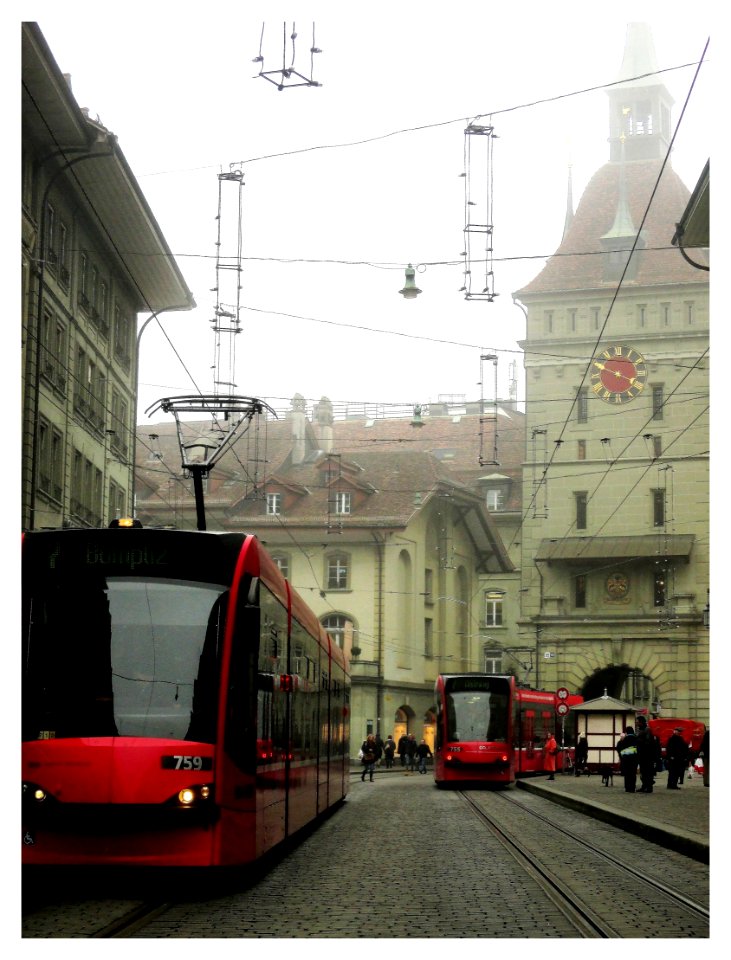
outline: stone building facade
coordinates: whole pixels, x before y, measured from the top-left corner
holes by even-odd
[[[693,263],[673,244],[676,228],[688,204],[689,192],[667,161],[672,100],[661,78],[626,79],[657,70],[652,41],[644,24],[630,24],[620,82],[609,90],[609,161],[594,174],[574,214],[570,209],[562,242],[539,275],[515,295],[527,309],[525,352],[527,404],[522,537],[521,636],[535,647],[541,687],[567,686],[591,698],[607,692],[651,713],[708,720],[709,701],[709,302],[707,250],[693,250]]]

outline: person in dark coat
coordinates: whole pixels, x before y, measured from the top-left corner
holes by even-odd
[[[398,742],[398,751],[400,758],[401,766],[405,768],[407,761],[407,745],[409,741],[408,735],[405,732],[400,738]]]
[[[384,743],[383,749],[385,761],[385,767],[389,769],[393,767],[393,761],[396,750],[396,744],[391,735],[389,735]]]
[[[433,756],[432,752],[425,739],[422,739],[416,749],[416,754],[418,758],[418,769],[420,774],[426,774],[426,770],[427,758]]]
[[[653,792],[655,768],[655,744],[645,717],[641,715],[636,718],[637,729],[636,734],[638,742],[639,769],[641,781],[641,786],[638,792],[649,793]]]
[[[626,726],[624,736],[617,742],[616,749],[620,759],[620,769],[623,776],[626,792],[636,792],[636,782],[638,766],[638,742],[633,726]]]
[[[668,774],[667,789],[680,789],[678,782],[684,774],[688,762],[689,750],[688,746],[681,736],[682,728],[675,728],[674,732],[669,738],[666,745],[666,759],[668,770]]]
[[[370,782],[373,782],[375,766],[381,755],[381,750],[377,743],[374,735],[370,733],[363,742],[361,746],[362,757],[361,761],[363,766],[361,780],[365,781],[366,775],[369,775]]]
[[[418,745],[416,741],[415,737],[412,733],[408,738],[406,746],[407,764],[408,769],[413,771],[415,769],[417,750]]]
[[[588,741],[585,736],[581,736],[578,741],[575,751],[575,774],[578,778],[585,770],[588,762]]]

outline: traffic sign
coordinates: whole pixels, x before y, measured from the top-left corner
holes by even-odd
[[[562,701],[557,704],[556,708],[556,712],[558,716],[562,717],[566,716],[569,712],[569,705],[564,701]]]
[[[556,697],[560,700],[566,700],[569,696],[569,690],[563,687],[556,690]]]

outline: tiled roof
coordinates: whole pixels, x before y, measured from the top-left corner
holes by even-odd
[[[624,167],[627,200],[634,228],[641,231],[647,251],[639,255],[637,272],[632,279],[623,281],[627,286],[647,286],[657,284],[707,283],[707,275],[688,264],[676,248],[670,245],[677,224],[686,206],[691,193],[668,164],[658,182],[662,165],[661,160],[638,160],[623,163],[610,161],[595,173],[583,194],[575,215],[554,255],[549,259],[541,273],[514,295],[520,299],[551,293],[589,290],[616,287],[616,280],[603,280],[604,259],[601,238],[611,230],[617,213],[620,191],[620,173]],[[694,251],[694,258],[702,258],[701,251]]]

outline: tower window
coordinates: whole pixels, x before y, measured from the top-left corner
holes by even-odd
[[[574,606],[577,608],[586,608],[586,593],[587,579],[586,575],[579,575],[574,578]]]
[[[584,423],[588,421],[588,388],[583,387],[578,390],[576,408],[577,422]]]
[[[587,528],[587,511],[588,497],[586,492],[577,492],[574,494],[575,498],[576,529],[583,530]]]

